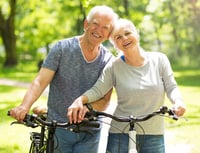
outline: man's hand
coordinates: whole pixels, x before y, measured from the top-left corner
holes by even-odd
[[[9,111],[10,112],[10,116],[11,116],[17,120],[21,122],[23,122],[23,120],[25,117],[25,115],[29,112],[29,108],[28,110],[27,108],[20,105],[20,106],[14,108]]]
[[[88,110],[83,104],[83,100],[82,98],[84,97],[80,96],[82,97],[78,97],[72,104],[68,109],[67,117],[68,117],[70,124],[80,122],[83,120],[85,115]]]

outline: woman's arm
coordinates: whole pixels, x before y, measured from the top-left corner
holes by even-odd
[[[164,59],[161,61],[165,62],[162,64],[163,66],[162,70],[163,69],[162,73],[165,89],[167,96],[173,104],[173,108],[177,116],[183,116],[186,110],[186,105],[184,104],[182,96],[177,84],[177,83],[174,77],[172,67],[171,69],[171,65],[167,57],[168,56],[164,56]]]

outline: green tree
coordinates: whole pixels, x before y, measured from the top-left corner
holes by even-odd
[[[0,31],[3,43],[5,48],[6,54],[4,65],[5,66],[12,66],[17,64],[17,60],[16,45],[15,27],[15,23],[16,5],[16,0],[9,0],[9,2],[5,2],[1,1],[0,6]]]
[[[114,1],[106,0],[102,1],[84,0],[65,1],[61,0],[33,0],[29,1],[25,0],[1,0],[0,3],[0,29],[2,41],[0,41],[4,46],[6,55],[5,60],[5,65],[11,66],[16,64],[19,59],[37,59],[37,49],[44,47],[48,50],[50,44],[59,39],[81,34],[83,31],[83,22],[89,10],[96,5],[107,5],[113,8],[117,12],[119,16],[127,18],[133,21],[140,33],[142,46],[146,49],[163,51],[169,55],[171,60],[178,61],[186,63],[195,57],[194,64],[200,63],[200,57],[198,51],[200,48],[200,32],[199,28],[200,18],[200,1],[196,0],[180,0],[176,1],[172,0],[128,0]]]

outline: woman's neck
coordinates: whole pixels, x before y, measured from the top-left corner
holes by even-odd
[[[147,58],[143,49],[139,47],[138,47],[136,48],[135,48],[129,51],[125,52],[124,53],[126,63],[133,66],[139,66],[137,67],[145,65],[147,61]]]

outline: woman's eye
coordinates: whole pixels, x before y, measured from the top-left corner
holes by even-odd
[[[108,26],[104,26],[103,29],[108,30],[109,30],[109,27]]]
[[[121,36],[114,37],[116,38],[114,39],[118,40],[122,38]]]

